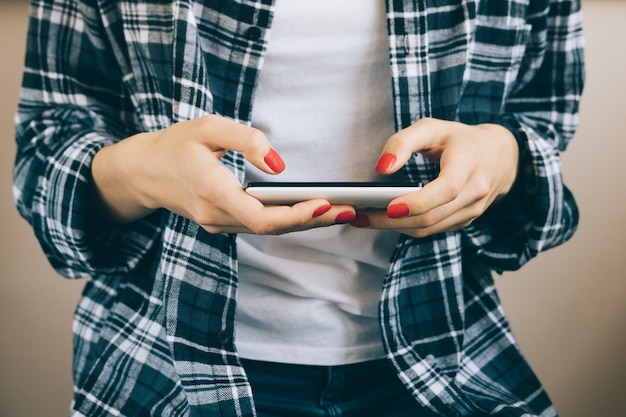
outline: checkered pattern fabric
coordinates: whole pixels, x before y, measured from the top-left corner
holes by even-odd
[[[237,286],[235,235],[211,235],[193,222],[162,210],[130,225],[103,230],[90,215],[90,163],[98,149],[138,132],[156,130],[212,112],[249,124],[255,85],[262,65],[273,13],[272,0],[119,0],[33,0],[22,91],[16,120],[18,153],[15,168],[14,194],[19,210],[31,224],[51,264],[64,276],[89,278],[75,316],[75,393],[72,409],[73,416],[251,416],[255,414],[251,390],[237,356],[233,334]],[[512,192],[467,229],[419,240],[403,236],[399,242],[384,284],[380,311],[385,347],[403,382],[429,415],[554,416],[556,411],[515,344],[493,285],[492,271],[515,270],[541,251],[565,242],[574,233],[578,218],[575,202],[562,181],[559,156],[574,134],[583,79],[581,19],[578,0],[387,0],[390,58],[397,129],[401,129],[426,116],[471,123],[494,122],[506,126],[517,136],[522,156],[520,180]],[[438,165],[416,154],[404,169],[409,179],[426,182],[438,175]],[[240,177],[243,173],[242,156],[231,152],[223,159]]]

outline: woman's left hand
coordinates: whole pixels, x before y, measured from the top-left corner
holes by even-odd
[[[401,196],[390,202],[386,211],[360,212],[353,226],[386,229],[394,229],[411,236],[422,237],[438,233],[457,230],[467,226],[484,213],[497,198],[509,192],[517,176],[519,154],[517,142],[509,130],[497,124],[485,124],[472,126],[456,122],[428,118],[421,120],[392,136],[387,142],[376,167],[380,174],[391,174],[399,170],[416,151],[440,163],[440,173],[438,177],[424,186],[422,190]]]

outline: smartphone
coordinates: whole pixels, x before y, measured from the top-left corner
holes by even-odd
[[[402,195],[422,189],[421,184],[401,183],[347,182],[251,182],[245,187],[245,191],[267,205],[291,205],[303,201],[319,198],[327,199],[331,204],[343,204],[362,209],[385,209],[390,201]]]

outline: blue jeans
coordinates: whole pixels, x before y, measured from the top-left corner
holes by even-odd
[[[392,365],[385,359],[349,365],[333,366],[315,366],[272,363],[243,359],[243,364],[252,387],[253,395],[259,417],[386,417],[413,417],[432,416],[431,412],[422,408],[400,381]]]

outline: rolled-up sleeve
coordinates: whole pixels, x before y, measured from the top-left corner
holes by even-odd
[[[510,193],[491,207],[485,215],[464,231],[463,235],[466,248],[479,260],[494,270],[515,270],[542,251],[560,245],[572,237],[578,225],[579,214],[574,198],[563,182],[560,155],[568,146],[578,126],[578,109],[584,82],[584,68],[582,19],[579,1],[558,0],[550,2],[546,17],[531,22],[533,27],[517,81],[506,100],[502,113],[496,121],[511,130],[518,140],[520,152],[520,168],[517,181]]]
[[[99,223],[92,206],[91,161],[98,150],[132,134],[133,110],[124,89],[121,72],[105,36],[99,36],[101,23],[97,11],[77,2],[32,2],[22,89],[16,119],[16,136],[17,152],[15,164],[13,193],[19,212],[31,225],[52,266],[61,274],[73,278],[132,269],[153,245],[160,229],[160,217],[158,213],[135,223],[119,227],[106,227]]]

